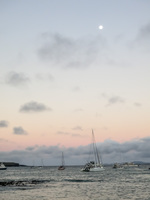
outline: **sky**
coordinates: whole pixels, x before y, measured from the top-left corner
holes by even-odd
[[[59,165],[62,150],[64,153],[66,165],[84,165],[88,157],[92,130],[94,130],[95,138],[104,163],[137,161],[150,162],[150,77],[150,11],[150,0],[128,0],[124,1],[116,0],[77,0],[0,0],[0,122],[0,161],[6,162],[10,161],[30,165],[40,165],[42,159],[45,165]],[[99,29],[100,24],[104,29]]]

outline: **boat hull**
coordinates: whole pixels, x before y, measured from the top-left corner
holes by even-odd
[[[8,168],[0,168],[0,170],[6,170]]]
[[[65,167],[59,167],[58,170],[65,170]]]
[[[0,170],[6,170],[7,168],[2,162],[0,165]]]
[[[106,170],[102,167],[93,167],[95,168],[90,168],[90,172],[95,172],[102,171]]]
[[[102,171],[106,170],[102,167],[98,167],[86,168],[87,167],[81,169],[82,172],[94,172]]]
[[[88,168],[82,168],[81,171],[84,172],[89,172],[91,170]]]

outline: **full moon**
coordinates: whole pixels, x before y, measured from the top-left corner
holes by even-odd
[[[101,26],[100,24],[99,29],[102,30],[103,28],[102,24]]]

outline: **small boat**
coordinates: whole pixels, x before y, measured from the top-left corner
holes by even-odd
[[[6,170],[7,169],[5,165],[2,163],[0,165],[0,170]]]
[[[124,163],[123,164],[124,169],[125,168],[138,167],[138,165],[132,162],[126,162]]]
[[[122,164],[118,163],[114,163],[113,167],[111,168],[118,169],[123,169],[124,168]]]
[[[81,170],[81,171],[86,172],[96,172],[105,170],[100,159],[99,153],[96,145],[94,134],[93,129],[92,131],[92,135],[93,141],[92,145],[93,147],[94,161],[91,161],[85,164],[85,165]]]
[[[41,159],[41,164],[38,168],[40,169],[44,167],[43,159]]]
[[[58,170],[64,170],[65,168],[65,162],[63,152],[62,153],[61,165],[58,167]]]

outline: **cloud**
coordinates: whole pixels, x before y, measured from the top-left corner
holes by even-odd
[[[26,149],[27,151],[31,151],[35,150],[35,147],[27,147]]]
[[[17,145],[17,143],[13,141],[2,138],[0,138],[1,147],[5,147],[9,145],[10,147],[10,145],[16,147]]]
[[[78,86],[74,87],[72,90],[73,92],[77,92],[80,91],[80,87]]]
[[[100,36],[93,38],[86,38],[74,39],[62,36],[63,35],[57,34],[45,33],[43,34],[42,35],[42,44],[40,48],[38,49],[37,54],[38,56],[41,60],[46,62],[52,67],[73,68],[86,68],[92,65],[98,59],[103,59],[104,55],[102,55],[102,51],[106,48],[106,43],[105,39]]]
[[[8,122],[4,120],[1,120],[0,123],[0,128],[8,127]]]
[[[30,80],[25,74],[21,73],[13,72],[11,72],[7,74],[6,79],[6,83],[13,86],[25,86]]]
[[[50,74],[40,74],[42,73],[38,74],[40,73],[36,74],[36,78],[41,81],[46,81],[44,80],[49,81],[54,81],[54,77]]]
[[[0,139],[0,143],[8,143],[10,141],[2,138],[1,138]]]
[[[81,112],[85,111],[81,108],[78,108],[73,111],[75,112]]]
[[[55,134],[64,135],[69,135],[73,137],[84,137],[81,135],[76,133],[72,133],[60,131],[59,131]],[[79,128],[77,129],[73,129],[76,130],[81,130]]]
[[[64,135],[68,135],[70,133],[66,132],[58,131],[57,134]]]
[[[150,21],[149,23],[142,27],[141,28],[139,31],[137,39],[139,39],[141,41],[149,41],[150,39]]]
[[[114,159],[118,160],[117,159],[121,161],[134,161],[138,160],[142,161],[146,161],[150,162],[150,148],[149,144],[150,140],[150,137],[146,137],[148,138],[141,138],[132,140],[127,142],[121,143],[116,142],[111,140],[104,141],[104,142],[105,143],[101,144],[102,154],[109,156],[109,159],[112,155],[113,156],[117,157]],[[100,144],[99,145],[100,147]]]
[[[75,133],[76,134],[72,134],[72,137],[84,137],[82,135]]]
[[[135,101],[134,106],[139,107],[143,106],[142,105],[141,103],[136,102]]]
[[[146,24],[140,28],[138,33],[135,39],[131,44],[130,47],[138,48],[143,50],[144,49],[148,50],[149,53],[150,47],[150,41],[149,43],[150,39],[150,22]]]
[[[21,127],[14,127],[13,129],[13,133],[17,135],[27,135],[27,132]]]
[[[39,159],[40,161],[37,161],[38,166],[41,161],[41,157],[45,162],[45,165],[57,165],[60,163],[60,159],[61,153],[63,150],[65,158],[65,161],[67,165],[84,165],[85,163],[88,159],[91,152],[91,144],[90,144],[85,146],[71,147],[66,147],[57,145],[55,146],[37,146],[39,145],[27,147],[25,150],[19,151],[19,150],[8,152],[0,152],[0,156],[2,160],[7,161],[5,160],[10,161],[10,160],[15,162],[19,161],[22,164],[28,164],[32,165],[35,158]],[[103,163],[127,162],[136,161],[150,162],[150,137],[144,137],[146,138],[142,138],[136,139],[122,143],[116,142],[118,141],[108,140],[103,141],[105,142],[97,143],[98,151],[99,149],[103,159]]]
[[[83,130],[81,126],[77,126],[72,129],[74,130],[78,130],[82,131]]]
[[[108,99],[108,103],[109,105],[119,103],[123,103],[124,101],[121,97],[117,96],[114,96]]]
[[[108,106],[120,103],[124,103],[125,101],[122,97],[114,95],[110,97],[107,95],[103,93],[102,96],[103,97],[106,99],[108,100],[106,101],[108,101],[106,106]]]
[[[48,111],[52,111],[52,109],[44,105],[45,104],[34,102],[36,101],[32,101],[28,103],[27,103],[22,106],[21,105],[20,112],[27,112],[25,113],[34,112],[39,112]]]

